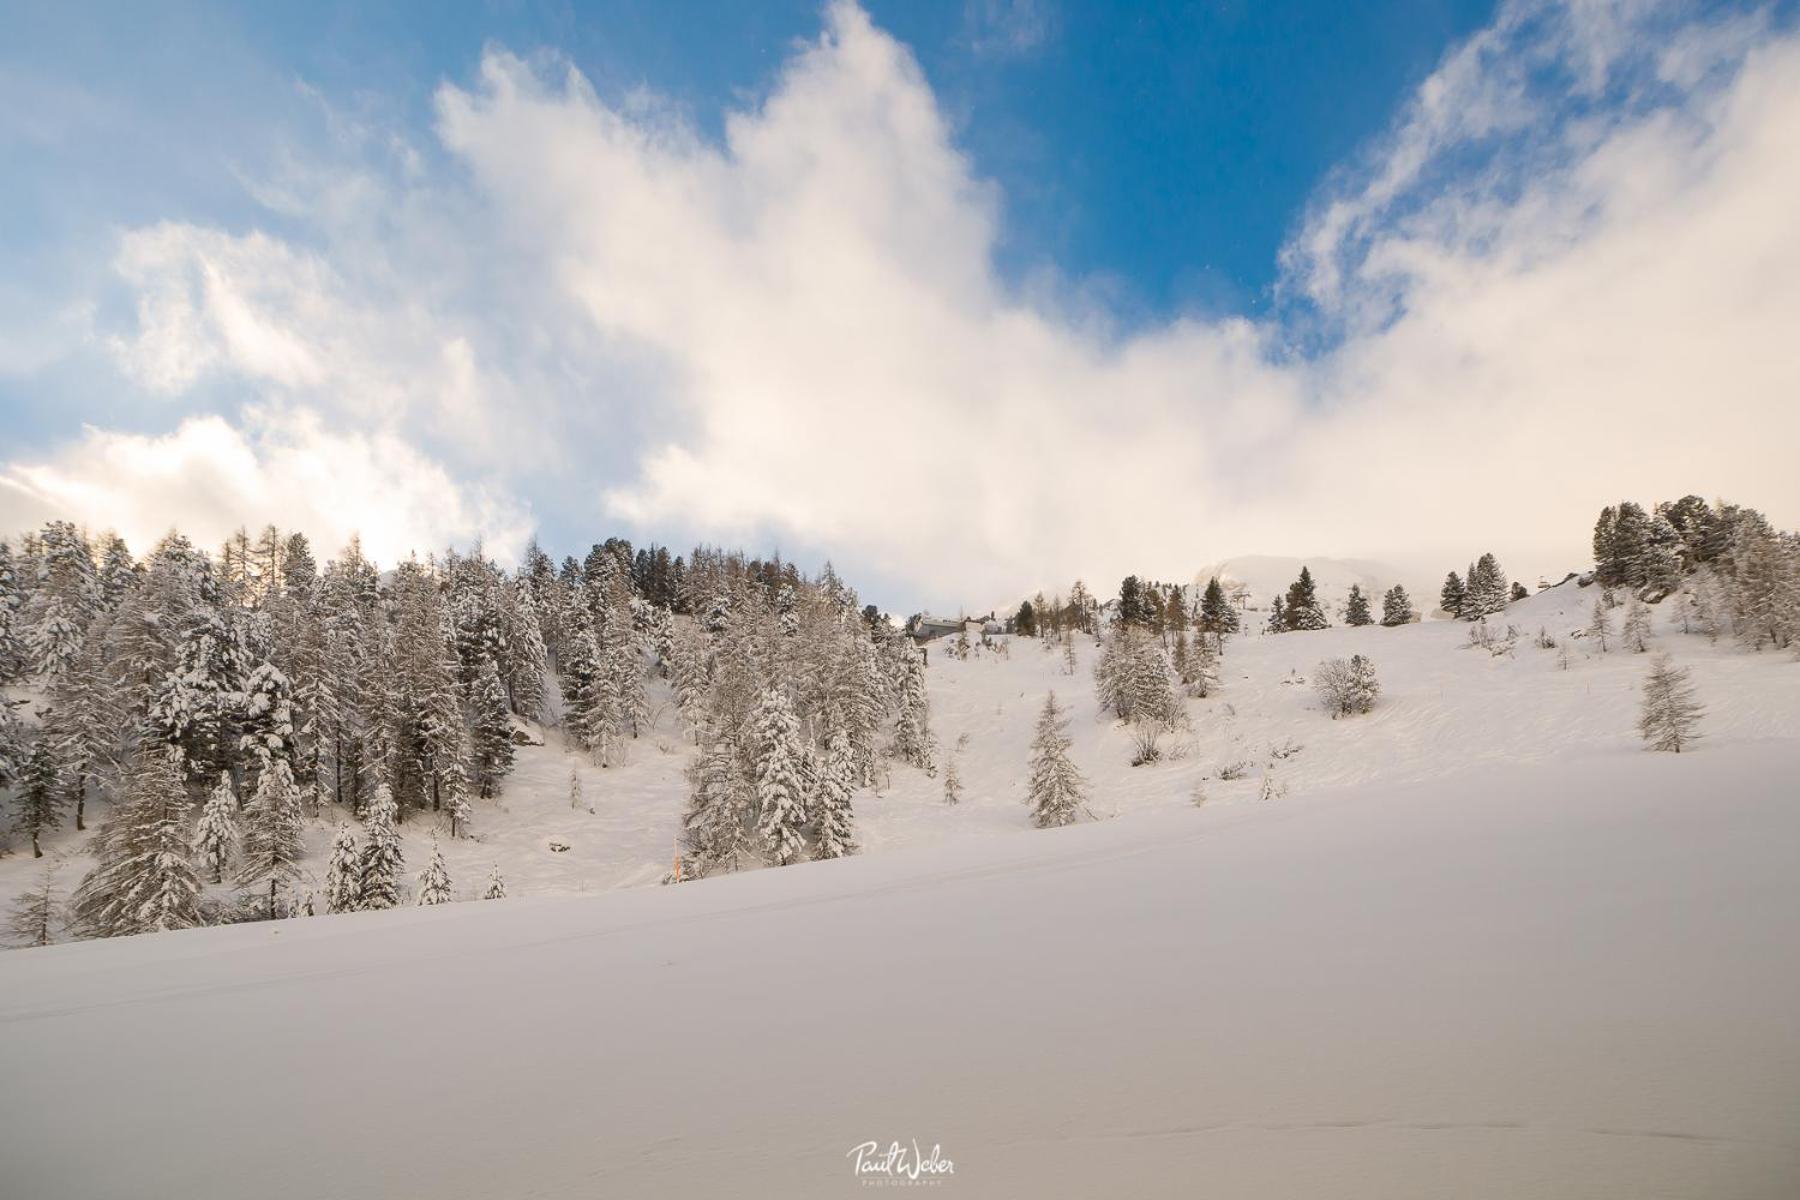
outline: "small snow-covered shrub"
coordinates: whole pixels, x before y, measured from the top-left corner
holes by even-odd
[[[1355,655],[1348,659],[1332,659],[1321,662],[1315,672],[1315,688],[1333,718],[1368,712],[1372,708],[1379,689],[1372,662],[1363,656]]]

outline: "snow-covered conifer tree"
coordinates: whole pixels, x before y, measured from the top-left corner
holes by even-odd
[[[1345,614],[1345,623],[1350,626],[1365,626],[1373,623],[1373,620],[1368,599],[1363,593],[1359,585],[1353,583],[1347,600]]]
[[[431,855],[426,866],[417,879],[417,904],[422,906],[443,904],[452,901],[451,884],[441,850],[434,836]]]
[[[946,755],[945,762],[943,795],[946,804],[953,805],[960,803],[963,788],[957,766],[957,755],[953,752]]]
[[[899,698],[899,716],[894,739],[894,753],[904,761],[928,771],[932,770],[931,740],[929,728],[929,712],[922,657],[909,638],[896,640],[900,655]]]
[[[852,798],[858,770],[854,750],[847,732],[841,725],[832,728],[817,797],[818,819],[816,858],[833,858],[855,853],[857,848],[854,840]]]
[[[251,802],[245,807],[243,849],[237,880],[245,889],[267,885],[267,918],[279,917],[278,891],[298,877],[300,861],[304,855],[303,822],[299,792],[288,763],[284,758],[271,758],[259,775]]]
[[[361,907],[361,862],[355,835],[347,824],[340,824],[333,838],[326,873],[326,908],[331,913],[351,912]]]
[[[1283,612],[1284,628],[1290,630],[1317,630],[1327,628],[1329,623],[1317,600],[1315,585],[1309,569],[1303,565],[1296,581],[1289,587]]]
[[[702,734],[698,758],[687,774],[692,788],[684,823],[686,844],[699,876],[718,869],[735,870],[747,846],[747,829],[755,804],[755,790],[743,773],[734,743],[709,731]]]
[[[214,883],[221,883],[238,837],[238,803],[228,778],[222,777],[210,792],[194,834],[193,847],[202,868],[210,874]]]
[[[1447,576],[1445,582],[1440,591],[1440,608],[1452,617],[1459,617],[1463,615],[1467,592],[1465,584],[1455,571],[1450,571]]]
[[[199,885],[190,856],[187,795],[177,755],[160,749],[142,755],[128,777],[123,800],[92,843],[99,864],[83,881],[75,896],[75,920],[80,929],[92,936],[115,936],[190,927],[199,923],[197,900]]]
[[[503,877],[497,863],[494,863],[490,870],[486,887],[482,896],[484,900],[506,899],[507,891]]]
[[[1657,655],[1653,659],[1643,690],[1643,697],[1638,726],[1640,734],[1651,750],[1679,752],[1698,738],[1698,722],[1705,711],[1696,698],[1689,669],[1675,667],[1666,655]]]
[[[765,846],[777,865],[787,865],[797,858],[803,846],[802,831],[809,807],[808,786],[801,767],[803,753],[798,722],[785,696],[776,688],[765,689],[758,711],[755,734],[758,831]]]
[[[1416,616],[1407,593],[1401,585],[1396,584],[1385,593],[1383,600],[1383,609],[1381,624],[1387,627],[1395,627],[1410,623]]]
[[[1066,732],[1066,720],[1052,692],[1047,697],[1037,723],[1030,758],[1027,801],[1035,824],[1040,828],[1063,826],[1074,822],[1085,811],[1086,782],[1067,754],[1072,743]]]
[[[1314,685],[1332,718],[1369,712],[1380,690],[1372,662],[1362,655],[1354,655],[1349,659],[1333,659],[1322,661],[1314,671]]]
[[[403,853],[394,822],[398,810],[391,792],[385,783],[377,786],[368,804],[366,824],[367,840],[361,851],[359,890],[361,909],[382,909],[394,907],[398,902],[397,880],[403,864]]]
[[[26,761],[14,799],[15,825],[19,832],[30,838],[34,858],[44,857],[40,843],[42,835],[55,829],[61,818],[64,801],[64,789],[58,775],[56,756],[48,740],[40,736]]]
[[[471,733],[473,775],[481,798],[491,798],[498,790],[500,782],[512,768],[514,757],[511,716],[496,664],[490,661],[483,665],[481,675],[472,691],[470,699],[472,728]]]

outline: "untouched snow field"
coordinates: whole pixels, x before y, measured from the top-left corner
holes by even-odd
[[[590,898],[521,900],[210,929],[6,955],[0,968],[0,1155],[9,1195],[38,1198],[845,1196],[859,1192],[847,1154],[864,1141],[937,1144],[954,1166],[943,1193],[975,1196],[1789,1198],[1800,1185],[1800,809],[1792,792],[1800,751],[1791,741],[1676,757],[1604,750],[1560,763],[1496,767],[1422,784],[1332,789],[1280,801],[1179,809],[1131,819]]]
[[[499,806],[476,806],[477,840],[444,844],[459,895],[476,896],[491,861],[519,899],[201,930],[0,954],[0,1194],[28,1197],[541,1197],[855,1194],[853,1146],[941,1145],[945,1192],[984,1196],[1461,1197],[1793,1197],[1800,1188],[1800,663],[1675,634],[1657,611],[1657,645],[1694,669],[1707,738],[1682,756],[1644,753],[1632,731],[1645,655],[1583,652],[1591,590],[1567,584],[1508,609],[1522,636],[1509,657],[1466,646],[1468,626],[1450,622],[1235,638],[1214,697],[1189,703],[1194,729],[1164,741],[1172,760],[1134,770],[1129,736],[1096,716],[1087,644],[1078,675],[1030,642],[958,663],[934,645],[928,675],[940,755],[957,754],[964,801],[945,806],[941,778],[898,767],[888,789],[856,800],[863,856],[657,889],[680,821],[686,750],[668,722],[620,768],[583,767],[584,807],[567,802],[568,757],[556,743],[525,752]],[[1021,791],[1032,720],[1050,686],[1072,702],[1073,756],[1093,783],[1096,823],[1029,832]],[[1319,659],[1368,653],[1385,690],[1371,715],[1331,722],[1306,683]],[[42,865],[16,855],[0,864],[4,896],[20,891]],[[408,826],[408,879],[424,863],[429,832]],[[1529,640],[1541,625],[1571,651],[1568,667]],[[65,887],[86,868],[72,835],[63,836]]]

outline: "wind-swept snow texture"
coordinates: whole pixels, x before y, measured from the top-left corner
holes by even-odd
[[[1395,787],[1365,785],[1269,802],[1224,805],[589,898],[513,900],[185,932],[12,954],[0,959],[0,1152],[8,1194],[23,1197],[346,1197],[843,1196],[857,1193],[847,1152],[864,1141],[938,1144],[956,1168],[941,1187],[970,1196],[1790,1198],[1800,1186],[1800,828],[1794,745],[1766,742],[1723,754],[1613,753]]]

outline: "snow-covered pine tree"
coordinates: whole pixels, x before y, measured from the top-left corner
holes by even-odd
[[[193,848],[202,869],[210,874],[214,884],[221,883],[238,837],[238,803],[228,778],[222,777],[209,794],[194,833]]]
[[[361,907],[361,864],[356,837],[348,825],[340,823],[332,842],[326,875],[326,906],[329,913],[340,913],[354,911]]]
[[[815,857],[821,859],[833,858],[856,853],[858,848],[854,840],[852,798],[858,771],[854,749],[846,730],[840,725],[832,727],[817,797],[818,823]]]
[[[1416,615],[1412,607],[1409,596],[1401,585],[1396,584],[1385,593],[1383,600],[1383,609],[1381,624],[1387,627],[1395,627],[1412,622]]]
[[[505,689],[513,711],[528,721],[538,721],[542,715],[544,685],[548,667],[548,653],[534,589],[523,580],[516,580],[506,591],[506,603],[502,611],[506,635]]]
[[[473,774],[481,799],[491,798],[497,793],[501,781],[514,765],[511,715],[496,664],[490,661],[483,665],[482,672],[471,693],[471,737]]]
[[[64,805],[64,790],[58,774],[56,755],[48,740],[41,735],[36,741],[25,763],[14,798],[15,828],[30,839],[34,858],[42,858],[41,836],[54,830],[60,822]]]
[[[1452,617],[1461,617],[1464,612],[1465,602],[1467,598],[1467,589],[1463,581],[1455,571],[1450,571],[1440,591],[1440,608]]]
[[[1317,630],[1327,628],[1329,623],[1316,597],[1316,588],[1308,567],[1303,565],[1296,581],[1289,587],[1283,612],[1284,628],[1290,630]]]
[[[303,823],[299,791],[285,758],[271,758],[260,774],[250,803],[244,809],[243,851],[236,881],[247,890],[267,886],[267,919],[279,917],[278,897],[280,889],[292,883],[298,876],[304,852]]]
[[[684,839],[697,877],[719,869],[735,870],[748,846],[747,830],[755,805],[755,790],[745,776],[733,741],[710,730],[702,732],[697,760],[687,773],[691,786],[689,805],[684,818]]]
[[[786,698],[778,688],[765,689],[758,711],[755,734],[758,829],[763,844],[777,865],[788,865],[798,857],[803,847],[802,832],[809,806],[808,786],[801,769],[803,753],[798,722]]]
[[[397,880],[404,863],[402,848],[394,823],[397,810],[391,791],[384,783],[377,786],[367,806],[366,826],[367,840],[362,849],[359,876],[360,907],[366,909],[384,909],[394,907],[398,902]]]
[[[507,892],[504,880],[497,863],[493,863],[482,898],[486,900],[496,900],[506,898]]]
[[[1653,658],[1644,686],[1638,731],[1651,750],[1679,752],[1699,737],[1698,723],[1705,710],[1697,700],[1688,669],[1675,667],[1667,656],[1659,654]]]
[[[1350,626],[1365,626],[1373,623],[1369,602],[1358,584],[1353,584],[1347,600],[1345,614],[1345,623]]]
[[[1612,632],[1610,612],[1604,593],[1595,599],[1591,612],[1590,621],[1586,629],[1587,636],[1596,640],[1602,653],[1607,653],[1607,640]]]
[[[1648,650],[1647,643],[1651,635],[1649,609],[1634,592],[1629,598],[1620,631],[1622,645],[1640,654]]]
[[[1034,824],[1041,829],[1072,824],[1085,810],[1086,782],[1067,754],[1072,743],[1066,732],[1066,720],[1051,691],[1039,716],[1031,749],[1027,800]]]
[[[1494,555],[1485,552],[1471,568],[1465,594],[1458,615],[1464,620],[1474,620],[1503,611],[1508,603],[1508,582]]]
[[[240,730],[238,744],[246,770],[245,786],[254,795],[256,782],[272,760],[279,758],[288,764],[291,774],[295,759],[295,730],[289,682],[285,674],[271,662],[264,661],[250,672],[240,697],[233,698],[239,709]]]
[[[903,761],[930,772],[933,768],[929,722],[929,710],[922,658],[909,637],[896,640],[900,656],[899,697],[899,715],[894,738],[894,753]]]
[[[434,836],[431,855],[425,868],[417,877],[417,904],[421,906],[444,904],[452,900],[452,892],[446,864],[437,841]]]
[[[99,863],[81,883],[74,900],[75,923],[88,936],[107,937],[191,927],[199,923],[197,900],[199,884],[189,853],[188,798],[178,757],[172,752],[159,749],[142,754],[128,775],[123,800],[92,842]]]
[[[66,609],[61,598],[51,597],[38,623],[31,628],[26,641],[33,669],[47,680],[55,680],[69,672],[80,654],[83,638],[80,627]]]

